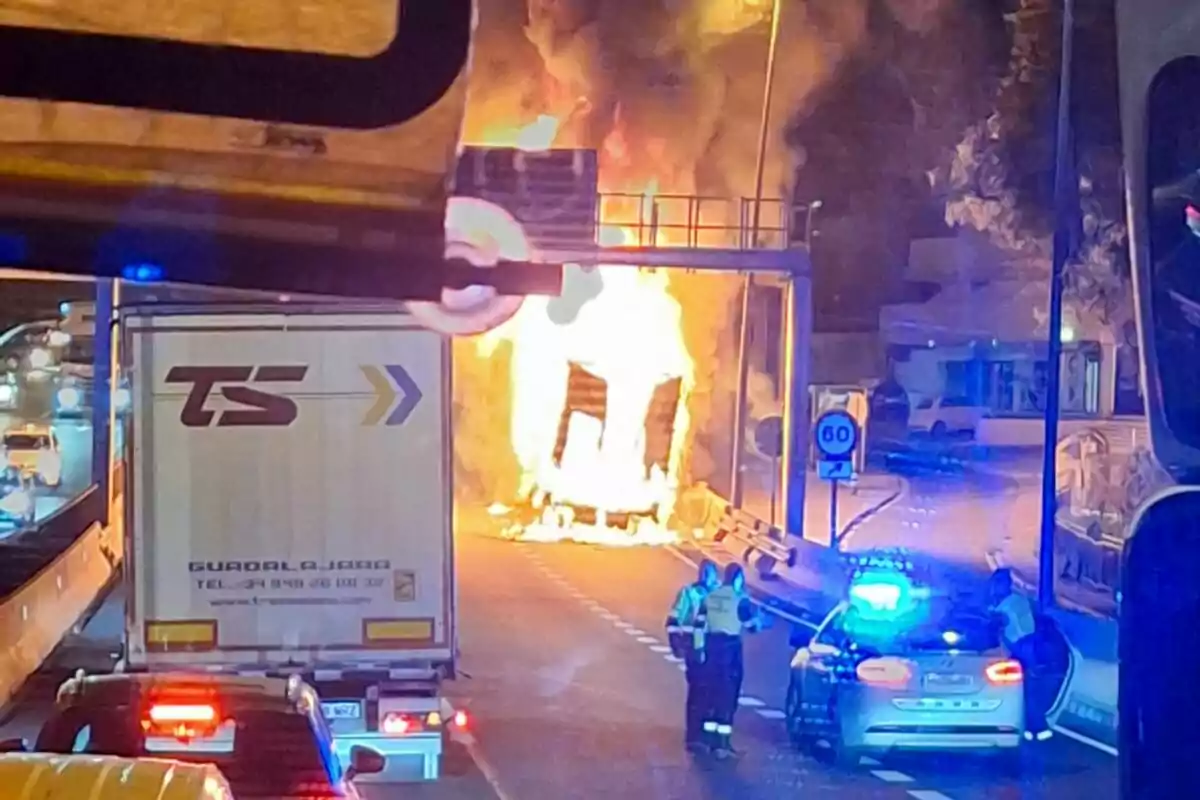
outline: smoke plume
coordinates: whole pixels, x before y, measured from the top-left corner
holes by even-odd
[[[641,192],[651,185],[661,194],[697,194],[736,198],[753,196],[773,0],[643,0],[619,3],[596,0],[482,0],[465,135],[470,144],[511,144],[512,132],[546,113],[563,121],[555,146],[595,148],[600,156],[602,191]],[[799,164],[783,140],[790,121],[807,111],[807,102],[865,42],[868,0],[781,0],[780,35],[763,169],[763,196],[785,198]],[[671,291],[682,304],[685,341],[697,369],[689,407],[694,437],[681,480],[704,479],[727,467],[736,360],[736,327],[741,281],[733,276],[680,274],[671,276]],[[459,474],[486,497],[503,496],[509,464],[496,463],[508,451],[506,351],[461,340],[455,344]],[[942,0],[892,0],[915,26],[921,26]],[[736,226],[739,209],[732,203],[722,210],[710,209],[703,224]],[[663,225],[683,224],[665,203]]]

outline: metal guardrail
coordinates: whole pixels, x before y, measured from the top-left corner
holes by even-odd
[[[94,524],[104,524],[106,515],[106,500],[94,485],[48,516],[29,527],[15,533],[0,544],[0,600],[7,598],[19,590],[54,561]]]
[[[794,568],[798,561],[798,552],[796,547],[784,544],[782,530],[769,525],[746,512],[727,504],[713,537],[716,542],[721,543],[729,537],[746,546],[741,556],[744,562],[755,567],[762,576],[770,575],[780,562],[790,568]]]

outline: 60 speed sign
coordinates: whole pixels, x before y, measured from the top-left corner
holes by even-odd
[[[852,415],[843,410],[832,410],[826,412],[819,417],[814,428],[815,445],[822,456],[828,459],[846,459],[854,450],[858,442],[859,430],[857,422]]]

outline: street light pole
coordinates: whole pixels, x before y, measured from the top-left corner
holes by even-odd
[[[743,440],[747,414],[747,398],[749,363],[748,352],[750,327],[751,295],[754,279],[753,273],[747,273],[743,282],[739,336],[737,388],[733,429],[730,486],[731,503],[740,508],[743,499],[741,470],[744,445]],[[753,207],[751,246],[757,246],[760,229],[766,152],[769,136],[769,130],[779,37],[782,0],[774,0],[772,12],[756,162],[755,193]]]
[[[1044,440],[1038,589],[1038,605],[1044,611],[1051,609],[1055,602],[1054,550],[1057,506],[1056,459],[1060,408],[1063,299],[1065,267],[1071,251],[1071,231],[1067,222],[1078,212],[1077,183],[1073,162],[1070,112],[1074,29],[1074,0],[1063,0],[1063,13],[1060,74],[1056,129],[1054,197],[1056,226],[1054,231],[1052,269],[1050,278],[1049,335],[1047,358],[1047,386]]]

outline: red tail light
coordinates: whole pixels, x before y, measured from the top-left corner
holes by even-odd
[[[390,713],[385,715],[381,722],[381,729],[383,733],[390,735],[401,735],[412,732],[415,727],[414,723],[404,715],[395,713]]]
[[[453,719],[453,723],[454,727],[464,730],[468,727],[469,721],[467,713],[461,709],[455,712]]]
[[[985,671],[987,678],[992,684],[1005,685],[1019,683],[1023,680],[1023,671],[1019,662],[1014,659],[1007,659],[990,664]]]
[[[156,704],[149,708],[149,719],[155,723],[182,722],[213,722],[217,717],[216,707],[209,705]]]
[[[212,736],[220,726],[222,719],[217,707],[211,704],[182,704],[156,703],[150,706],[142,723],[142,727],[145,732],[152,735],[171,737],[184,741]]]
[[[912,672],[909,666],[905,661],[894,658],[872,658],[861,662],[856,669],[856,676],[860,682],[873,686],[889,688],[902,688],[908,685],[912,677]]]

